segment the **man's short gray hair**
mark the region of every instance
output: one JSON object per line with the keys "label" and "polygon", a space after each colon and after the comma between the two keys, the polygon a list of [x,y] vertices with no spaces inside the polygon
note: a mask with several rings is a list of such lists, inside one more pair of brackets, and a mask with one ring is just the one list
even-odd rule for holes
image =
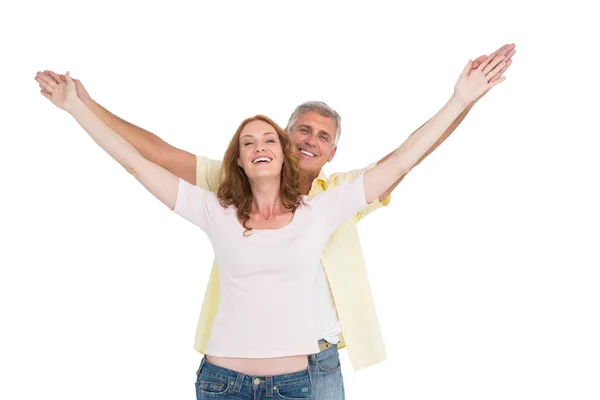
{"label": "man's short gray hair", "polygon": [[324,117],[333,119],[336,124],[336,132],[333,146],[336,146],[339,140],[341,133],[341,118],[339,114],[324,102],[318,101],[309,101],[298,105],[290,117],[286,128],[289,134],[298,118],[302,115],[308,112],[315,112]]}

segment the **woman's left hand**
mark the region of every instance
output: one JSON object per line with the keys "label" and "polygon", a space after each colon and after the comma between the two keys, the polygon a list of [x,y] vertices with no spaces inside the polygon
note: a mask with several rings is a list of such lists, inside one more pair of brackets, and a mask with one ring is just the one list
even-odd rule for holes
{"label": "woman's left hand", "polygon": [[77,95],[76,84],[70,76],[70,72],[67,72],[65,76],[65,82],[60,82],[46,88],[47,93],[41,92],[45,97],[52,101],[52,103],[58,107],[67,111],[79,100]]}
{"label": "woman's left hand", "polygon": [[506,64],[504,55],[496,55],[494,58],[490,57],[475,69],[472,69],[473,61],[469,61],[466,66],[455,85],[454,92],[455,97],[465,104],[469,104],[475,100],[485,92],[495,86],[504,81],[505,77],[495,80],[493,78],[502,71]]}

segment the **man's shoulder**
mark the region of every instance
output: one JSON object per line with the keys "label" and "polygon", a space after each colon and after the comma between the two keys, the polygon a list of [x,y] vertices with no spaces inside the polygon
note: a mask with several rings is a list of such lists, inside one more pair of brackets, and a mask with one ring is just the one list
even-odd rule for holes
{"label": "man's shoulder", "polygon": [[217,186],[218,175],[223,161],[219,160],[211,159],[205,156],[196,155],[196,185],[203,188],[207,189],[211,191],[215,191]]}
{"label": "man's shoulder", "polygon": [[333,173],[326,178],[325,190],[330,189],[334,187],[351,181],[360,176],[378,164],[375,162],[370,164],[365,167],[352,170],[344,172],[337,172]]}

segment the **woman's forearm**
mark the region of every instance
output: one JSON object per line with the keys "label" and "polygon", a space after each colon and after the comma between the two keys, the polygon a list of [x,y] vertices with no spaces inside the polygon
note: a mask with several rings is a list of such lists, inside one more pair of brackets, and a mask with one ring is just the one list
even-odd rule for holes
{"label": "woman's forearm", "polygon": [[447,103],[429,120],[418,130],[411,135],[386,159],[380,162],[372,169],[365,173],[365,195],[368,202],[372,201],[384,193],[396,182],[413,168],[419,161],[440,139],[452,124],[468,106],[453,95]]}
{"label": "woman's forearm", "polygon": [[147,160],[128,142],[105,124],[81,101],[77,100],[67,110],[95,142],[130,173],[156,197],[173,210],[177,196],[178,178],[167,170]]}
{"label": "woman's forearm", "polygon": [[417,162],[437,143],[448,129],[460,115],[461,115],[469,105],[462,102],[453,95],[437,114],[428,121],[416,132],[405,140],[392,154],[389,159],[397,171],[398,177],[402,176],[412,169]]}
{"label": "woman's forearm", "polygon": [[130,144],[104,123],[92,111],[89,107],[82,102],[78,100],[67,110],[78,123],[101,148],[106,151],[109,155],[130,172],[134,173],[136,164],[142,157],[140,153]]}

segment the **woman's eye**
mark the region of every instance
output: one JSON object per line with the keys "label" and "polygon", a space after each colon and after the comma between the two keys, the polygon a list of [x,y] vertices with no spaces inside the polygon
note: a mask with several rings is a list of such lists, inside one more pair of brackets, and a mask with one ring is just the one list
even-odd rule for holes
{"label": "woman's eye", "polygon": [[242,146],[247,146],[251,144],[249,141],[248,143],[246,143]]}
{"label": "woman's eye", "polygon": [[267,143],[275,143],[275,140],[271,139],[267,140]]}

